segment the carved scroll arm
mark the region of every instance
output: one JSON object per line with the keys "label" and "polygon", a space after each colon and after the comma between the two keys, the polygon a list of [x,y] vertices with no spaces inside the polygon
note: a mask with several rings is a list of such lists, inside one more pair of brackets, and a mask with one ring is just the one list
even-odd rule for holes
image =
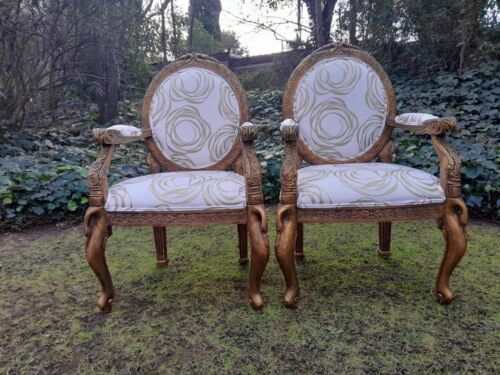
{"label": "carved scroll arm", "polygon": [[387,119],[387,125],[412,131],[418,134],[425,134],[431,136],[432,143],[439,159],[440,167],[440,182],[447,198],[457,198],[461,197],[461,161],[459,156],[448,144],[445,139],[445,133],[454,131],[458,128],[456,118],[452,117],[444,118],[439,118],[431,115],[421,114],[405,114],[396,117]]}
{"label": "carved scroll arm", "polygon": [[240,126],[240,134],[243,145],[243,150],[235,165],[237,172],[245,176],[247,185],[248,205],[258,205],[263,204],[263,195],[261,189],[261,168],[255,152],[254,143],[258,136],[258,127],[249,122],[246,122]]}
{"label": "carved scroll arm", "polygon": [[280,180],[281,182],[280,204],[296,204],[298,192],[297,191],[297,170],[300,164],[300,159],[297,150],[297,142],[299,131],[298,124],[292,119],[286,119],[281,124],[280,129],[282,133],[282,137],[285,144],[284,149],[284,158],[281,170]]}
{"label": "carved scroll arm", "polygon": [[457,122],[455,117],[450,117],[440,118],[432,115],[420,113],[408,113],[393,117],[387,117],[387,125],[394,127],[412,131],[418,134],[439,135],[454,131],[457,129]]}
{"label": "carved scroll arm", "polygon": [[123,144],[131,142],[148,138],[152,136],[151,129],[140,129],[130,125],[114,125],[108,128],[98,129],[93,129],[93,138],[97,143],[110,145],[117,144]]}
{"label": "carved scroll arm", "polygon": [[90,207],[100,207],[104,206],[108,191],[108,183],[107,176],[115,145],[127,143],[143,139],[151,136],[150,131],[149,134],[135,127],[127,125],[116,125],[103,129],[93,129],[93,138],[96,142],[101,144],[101,149],[97,158],[89,169],[88,177],[89,203]]}

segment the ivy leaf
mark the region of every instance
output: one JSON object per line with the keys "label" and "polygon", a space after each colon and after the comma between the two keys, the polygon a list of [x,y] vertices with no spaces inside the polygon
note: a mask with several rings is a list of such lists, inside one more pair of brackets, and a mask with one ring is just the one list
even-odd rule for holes
{"label": "ivy leaf", "polygon": [[37,206],[30,209],[30,211],[31,211],[38,215],[39,216],[43,214],[44,213],[44,209],[41,207]]}
{"label": "ivy leaf", "polygon": [[67,205],[68,210],[73,212],[77,210],[78,208],[78,204],[75,202],[71,200],[70,200]]}
{"label": "ivy leaf", "polygon": [[474,207],[480,206],[483,199],[483,197],[481,196],[475,195],[471,195],[467,197],[467,204]]}
{"label": "ivy leaf", "polygon": [[9,186],[10,185],[12,181],[6,176],[0,176],[0,185],[5,185]]}
{"label": "ivy leaf", "polygon": [[466,177],[473,179],[477,178],[481,173],[482,172],[482,168],[478,166],[464,166],[462,170]]}

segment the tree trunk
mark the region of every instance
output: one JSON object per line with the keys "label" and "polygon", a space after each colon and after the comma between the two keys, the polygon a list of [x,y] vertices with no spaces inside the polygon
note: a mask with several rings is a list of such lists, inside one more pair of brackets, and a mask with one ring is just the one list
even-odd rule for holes
{"label": "tree trunk", "polygon": [[194,13],[194,0],[190,0],[189,17],[189,24],[188,39],[188,43],[189,51],[192,52],[193,37],[194,27],[194,18],[195,20]]}
{"label": "tree trunk", "polygon": [[[316,47],[322,46],[330,41],[330,35],[333,17],[333,13],[337,0],[302,0],[306,5],[313,32],[313,36]],[[322,8],[322,2],[324,5]]]}
{"label": "tree trunk", "polygon": [[323,21],[321,5],[321,0],[315,0],[314,6],[314,10],[315,14],[314,13],[315,21],[315,29],[314,29],[316,36],[316,46],[319,47],[323,46],[325,43],[323,27]]}
{"label": "tree trunk", "polygon": [[171,10],[172,30],[172,41],[173,39],[172,46],[172,51],[173,55],[177,58],[179,54],[179,49],[178,47],[179,43],[177,29],[177,23],[176,25],[177,20],[176,18],[174,4],[174,0],[172,0],[171,3]]}
{"label": "tree trunk", "polygon": [[167,60],[167,45],[166,41],[167,39],[167,35],[165,23],[165,9],[161,9],[161,33],[160,38],[163,64],[166,64]]}
{"label": "tree trunk", "polygon": [[358,41],[356,37],[357,27],[357,18],[358,4],[358,0],[350,0],[349,19],[349,43],[352,45],[357,45]]}

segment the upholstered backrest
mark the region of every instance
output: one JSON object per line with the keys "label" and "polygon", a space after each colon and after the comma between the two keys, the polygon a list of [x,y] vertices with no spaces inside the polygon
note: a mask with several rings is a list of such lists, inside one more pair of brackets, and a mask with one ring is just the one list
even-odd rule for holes
{"label": "upholstered backrest", "polygon": [[373,159],[380,151],[388,138],[391,129],[386,129],[386,116],[395,114],[394,95],[389,80],[380,65],[367,53],[351,46],[335,44],[312,54],[301,63],[293,73],[286,90],[284,101],[284,117],[294,119],[299,125],[299,138],[309,151],[309,158],[324,162],[331,161],[335,162],[356,161]]}
{"label": "upholstered backrest", "polygon": [[177,61],[166,66],[151,83],[145,98],[143,112],[143,126],[151,128],[153,142],[147,143],[155,157],[160,156],[170,169],[207,169],[223,161],[233,150],[237,141],[240,124],[248,120],[248,106],[243,90],[234,75],[223,65],[207,56],[196,54],[184,56]]}

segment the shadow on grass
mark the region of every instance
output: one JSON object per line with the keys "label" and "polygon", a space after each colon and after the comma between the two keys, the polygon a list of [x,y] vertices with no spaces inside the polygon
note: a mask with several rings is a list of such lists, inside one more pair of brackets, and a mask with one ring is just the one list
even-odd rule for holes
{"label": "shadow on grass", "polygon": [[[468,372],[499,373],[498,357],[500,308],[498,239],[500,227],[470,225],[469,251],[455,272],[451,284],[458,297],[451,306],[445,308],[435,303],[431,292],[444,246],[442,236],[433,223],[394,223],[393,236],[393,256],[387,260],[377,257],[377,226],[373,224],[305,225],[305,260],[298,265],[302,296],[298,310],[288,310],[279,304],[284,283],[272,254],[263,282],[263,291],[268,305],[257,313],[246,304],[246,280],[249,270],[238,265],[236,225],[202,228],[176,228],[168,230],[170,265],[162,270],[155,267],[152,229],[116,229],[108,244],[108,261],[118,294],[112,314],[102,315],[94,307],[99,285],[83,257],[83,240],[80,229],[34,236],[5,234],[0,249],[0,373],[68,374],[127,373],[401,373]],[[271,224],[270,243],[274,244],[274,230]]]}

